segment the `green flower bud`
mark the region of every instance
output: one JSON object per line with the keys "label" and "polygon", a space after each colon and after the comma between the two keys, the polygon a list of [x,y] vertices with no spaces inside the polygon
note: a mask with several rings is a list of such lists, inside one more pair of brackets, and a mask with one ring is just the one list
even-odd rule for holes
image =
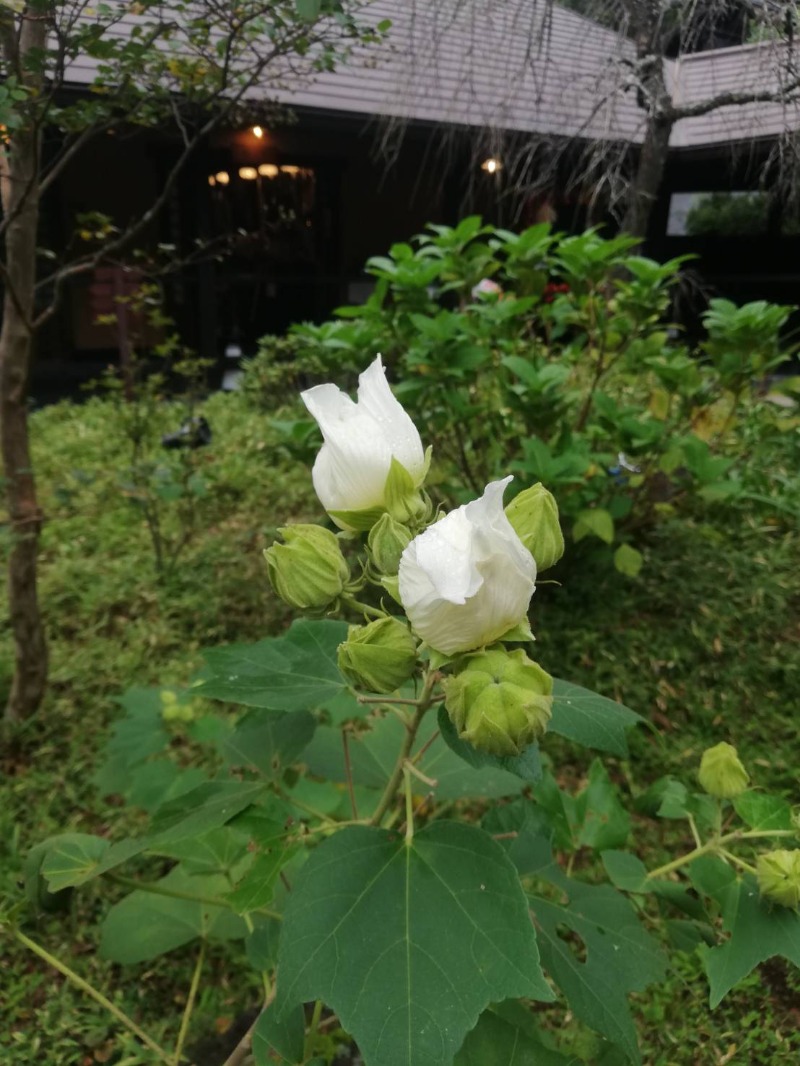
{"label": "green flower bud", "polygon": [[470,656],[464,668],[444,682],[446,709],[461,738],[468,741],[476,748],[497,755],[517,755],[544,733],[551,715],[553,680],[539,665],[527,657],[521,649],[511,652],[500,648]]}
{"label": "green flower bud", "polygon": [[375,565],[381,575],[393,576],[398,574],[400,557],[412,538],[408,529],[389,514],[385,513],[371,529],[368,536],[368,545]]}
{"label": "green flower bud", "polygon": [[331,531],[313,524],[298,524],[278,529],[285,543],[276,543],[264,552],[271,584],[280,597],[291,606],[298,608],[319,608],[328,606],[340,595],[349,577],[349,570],[336,537]]}
{"label": "green flower bud", "polygon": [[556,563],[564,553],[564,540],[559,521],[557,504],[552,494],[540,483],[517,495],[505,509],[505,513],[515,531],[525,546],[534,557],[539,572],[546,570]]}
{"label": "green flower bud", "polygon": [[721,742],[703,753],[698,774],[698,779],[701,786],[709,795],[722,799],[732,799],[747,789],[749,777],[733,746],[725,742]]}
{"label": "green flower bud", "polygon": [[762,896],[788,908],[798,908],[800,904],[800,850],[775,850],[758,857],[756,867],[758,885]]}
{"label": "green flower bud", "polygon": [[357,689],[382,694],[394,692],[413,675],[416,664],[416,644],[408,627],[395,618],[385,617],[363,626],[350,626],[347,641],[338,646],[338,665],[343,676]]}

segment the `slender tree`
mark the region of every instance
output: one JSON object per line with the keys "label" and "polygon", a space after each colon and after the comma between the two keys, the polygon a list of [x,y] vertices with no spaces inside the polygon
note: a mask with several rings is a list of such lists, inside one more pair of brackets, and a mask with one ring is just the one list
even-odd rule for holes
{"label": "slender tree", "polygon": [[[381,36],[362,20],[363,0],[176,0],[167,4],[149,0],[95,2],[85,0],[0,0],[0,189],[2,193],[0,272],[3,288],[3,317],[0,332],[0,445],[11,536],[8,576],[9,610],[15,648],[15,672],[5,714],[13,722],[29,716],[40,706],[47,682],[47,646],[36,586],[38,544],[43,521],[32,467],[27,416],[27,386],[37,331],[55,314],[66,283],[135,246],[164,207],[191,157],[212,132],[241,118],[243,105],[266,100],[273,89],[333,68],[357,42],[372,42]],[[38,247],[40,206],[66,167],[91,149],[97,137],[118,126],[153,128],[170,124],[180,147],[150,206],[120,229],[104,225],[87,250],[72,256]],[[73,91],[83,79],[85,92]]]}

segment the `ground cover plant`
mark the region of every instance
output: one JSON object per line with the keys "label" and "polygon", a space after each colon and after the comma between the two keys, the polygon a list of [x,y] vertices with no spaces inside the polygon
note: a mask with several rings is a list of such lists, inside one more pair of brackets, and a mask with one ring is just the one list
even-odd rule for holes
{"label": "ground cover plant", "polygon": [[[263,709],[232,717],[229,710],[212,711],[213,704],[201,700],[199,694],[204,692],[206,697],[215,696],[214,685],[222,686],[215,694],[231,704],[242,698],[242,691],[224,693],[225,685],[233,684],[230,680],[234,673],[227,656],[242,653],[230,648],[215,663],[214,656],[209,659],[212,675],[200,676],[204,687],[188,687],[177,684],[160,684],[156,689],[130,692],[125,698],[125,715],[110,744],[105,767],[100,769],[99,785],[106,790],[111,784],[115,793],[122,793],[137,809],[151,809],[162,801],[166,804],[166,810],[155,812],[156,824],[159,817],[166,817],[166,834],[153,850],[156,854],[155,860],[151,856],[149,869],[163,872],[165,866],[151,864],[181,857],[183,864],[189,864],[184,876],[195,879],[192,887],[196,889],[202,879],[219,876],[218,871],[225,868],[235,882],[240,871],[236,863],[255,864],[262,860],[258,876],[253,880],[262,887],[262,893],[274,889],[274,898],[263,903],[263,909],[272,910],[273,906],[281,907],[285,890],[275,871],[283,858],[287,860],[286,875],[296,892],[295,867],[313,839],[325,839],[325,843],[313,852],[307,864],[310,868],[316,855],[323,854],[324,848],[331,848],[351,830],[362,832],[362,827],[346,825],[334,834],[334,826],[330,824],[358,820],[354,815],[353,803],[363,819],[374,817],[374,812],[370,813],[370,803],[377,800],[374,787],[379,781],[384,761],[382,756],[376,759],[369,746],[376,743],[375,736],[381,729],[392,729],[403,735],[403,725],[394,715],[414,710],[412,704],[393,704],[391,716],[375,719],[372,702],[355,705],[355,721],[343,733],[349,738],[345,744],[331,744],[331,735],[337,735],[339,731],[335,726],[349,721],[348,710],[354,711],[352,698],[342,698],[341,688],[344,686],[340,675],[338,682],[333,683],[338,671],[335,663],[337,645],[344,642],[345,652],[340,653],[340,661],[348,678],[353,681],[353,675],[368,679],[368,687],[374,687],[378,681],[374,672],[376,649],[380,654],[376,658],[385,670],[387,664],[386,651],[393,671],[398,669],[396,646],[378,649],[363,641],[363,630],[348,636],[346,627],[336,630],[336,623],[330,620],[311,624],[296,623],[287,635],[266,642],[261,653],[278,658],[290,651],[293,657],[297,648],[298,662],[302,664],[304,648],[302,647],[308,633],[316,633],[317,637],[327,630],[326,662],[331,665],[326,679],[329,684],[339,685],[329,700],[326,701],[327,720],[324,718],[318,725],[310,746],[321,745],[321,751],[317,753],[317,773],[311,779],[297,777],[292,766],[286,764],[293,762],[293,750],[309,729],[308,714],[304,708],[291,711],[290,718],[282,717],[277,707],[266,714]],[[482,756],[458,744],[458,739],[451,736],[456,750],[439,748],[446,753],[438,756],[439,768],[427,765],[424,757],[435,758],[436,741],[413,770],[408,767],[402,776],[410,775],[410,794],[415,805],[426,800],[429,792],[434,791],[434,797],[428,800],[420,810],[412,811],[416,823],[416,846],[413,840],[405,842],[405,836],[397,841],[398,848],[411,848],[412,850],[428,846],[439,820],[437,814],[437,802],[450,806],[450,816],[454,811],[464,814],[467,824],[463,827],[471,833],[481,833],[474,823],[482,820],[488,838],[501,838],[493,842],[498,848],[508,849],[509,861],[515,861],[524,878],[533,873],[539,895],[535,905],[541,914],[552,916],[549,937],[547,923],[538,927],[543,958],[546,955],[542,939],[549,944],[550,956],[548,969],[558,970],[558,960],[564,965],[561,978],[569,985],[569,978],[564,978],[564,973],[573,972],[581,975],[582,968],[592,965],[592,952],[600,950],[597,942],[584,941],[590,953],[582,959],[580,908],[593,899],[599,907],[601,901],[619,918],[623,908],[627,919],[639,922],[635,912],[640,911],[655,921],[659,909],[648,909],[641,879],[644,875],[637,867],[635,872],[641,876],[639,882],[634,879],[629,861],[606,856],[606,865],[619,886],[632,892],[635,907],[630,909],[607,883],[605,888],[595,883],[603,874],[601,864],[596,860],[601,851],[617,852],[614,844],[622,844],[628,836],[624,809],[618,794],[628,799],[628,788],[625,783],[625,773],[631,772],[624,757],[624,746],[613,749],[610,773],[603,770],[602,764],[585,759],[567,739],[551,748],[552,741],[548,739],[547,746],[553,760],[552,767],[545,770],[538,783],[533,784],[522,777],[515,780],[513,789],[505,794],[503,789],[510,788],[507,775],[498,795],[499,766],[494,765],[495,758],[508,758],[508,756]],[[249,787],[263,790],[264,796],[275,792],[271,799],[277,798],[279,790],[288,793],[288,802],[292,805],[292,831],[288,834],[290,847],[297,844],[303,851],[287,855],[287,849],[275,848],[270,833],[281,822],[281,811],[270,810],[255,820],[252,813],[233,813],[225,806],[229,797],[226,796],[223,813],[226,815],[225,825],[210,829],[216,835],[210,843],[207,855],[204,848],[202,858],[197,848],[180,856],[181,835],[186,831],[174,826],[182,824],[179,816],[177,823],[170,823],[169,799],[164,798],[170,792],[174,796],[183,786],[205,787],[197,784],[197,774],[220,772],[225,766],[234,770],[222,782],[235,787],[227,790],[233,794]],[[635,789],[641,801],[635,817],[637,826],[668,825],[663,842],[669,853],[673,853],[683,836],[691,849],[691,825],[699,822],[698,831],[703,832],[713,805],[691,783],[696,765],[692,767],[691,776],[686,773],[687,765],[681,767],[684,784],[675,773],[671,780],[661,782],[649,792],[644,787]],[[513,1038],[528,1048],[544,1042],[550,1044],[550,1061],[562,1061],[554,1056],[552,1030],[563,1028],[559,1022],[553,1024],[552,1008],[537,1010],[533,1016],[509,1013],[509,1008],[488,1013],[461,1052],[463,1061],[487,1061],[480,1041],[489,1038],[493,1046],[502,1047],[502,1041],[516,1025],[522,1032]],[[97,874],[101,863],[108,860],[108,832],[101,832],[93,838],[82,836],[60,841],[50,853],[39,850],[34,861],[42,863],[41,870],[46,877],[58,870],[61,878],[80,881]],[[168,906],[155,908],[162,922],[155,921],[156,935],[174,938],[175,919],[180,912],[168,909],[174,904],[195,906],[177,897],[183,892],[182,886],[160,886],[177,894],[168,896],[162,892],[153,892],[153,879],[144,880],[149,891],[149,903],[135,893],[115,905],[106,921],[111,931],[103,935],[114,940],[114,922],[111,922],[111,914],[117,913],[116,932],[122,936],[122,957],[125,952],[125,931],[130,932],[132,923],[137,920],[136,906],[148,908],[154,899],[158,905],[160,897]],[[413,526],[411,495],[407,491],[397,491],[396,486],[389,492],[395,509],[394,524],[382,518],[380,533],[370,533],[370,567],[364,574],[374,580],[381,574],[385,579],[393,576],[385,573],[392,552],[403,538],[396,526]],[[320,529],[320,534],[305,530],[305,541],[292,541],[291,538],[285,544],[286,551],[272,551],[273,578],[290,600],[308,599],[308,589],[298,591],[286,583],[285,562],[280,561],[292,558],[292,552],[299,552],[302,559],[309,546],[328,562],[326,580],[344,584],[342,562],[334,555],[335,565],[330,566],[332,532]],[[606,1055],[604,1061],[612,1061],[616,1052],[601,1042],[610,1034],[594,1020],[586,1019],[587,1004],[572,1010],[578,1021],[573,1021],[567,1028],[568,1047],[561,1047],[567,1062],[578,1053],[583,1061],[595,1061]],[[755,538],[760,535],[765,550],[777,561],[784,552],[784,571],[779,564],[772,575],[774,582],[767,580],[763,584],[766,595],[771,598],[768,612],[774,620],[791,624],[791,612],[787,611],[783,618],[777,620],[774,605],[782,601],[781,581],[791,567],[792,552],[797,547],[779,525],[766,537],[757,528],[747,531]],[[317,1016],[317,1037],[313,1036],[314,1025],[310,1025],[301,1049],[298,1042],[298,1016],[295,1014],[295,1042],[287,1061],[292,1061],[292,1053],[296,1061],[309,1061],[314,1055],[327,1062],[333,1053],[330,1038],[336,1024],[330,1018]],[[669,918],[682,948],[691,948],[709,933],[702,928],[706,915],[701,918],[695,909],[694,914]],[[633,1054],[633,1045],[630,1042],[633,1030],[623,1005],[618,1000],[607,1013],[617,1015],[617,1028],[613,1035]],[[632,938],[641,947],[644,945],[644,957],[649,959],[651,969],[648,972],[646,963],[631,980],[645,982],[645,972],[654,973],[654,960],[661,957],[656,941],[648,939],[650,934],[643,931]],[[232,858],[236,853],[237,833],[261,833],[262,850]],[[593,625],[590,630],[595,633],[594,643],[586,641],[586,629],[582,640],[575,638],[573,660],[578,664],[581,656],[581,643],[584,656],[603,651],[603,642],[597,639],[597,631]],[[707,546],[712,557],[718,556],[714,548],[714,527],[696,528],[683,532],[696,539],[696,543],[701,545],[700,556]],[[773,781],[771,772],[767,781],[767,771],[763,768],[748,767],[759,785],[787,783],[791,773],[789,767],[782,778],[779,767]],[[270,930],[270,916],[247,911],[254,928],[248,939],[250,961],[253,961],[252,937],[261,930]],[[495,782],[487,794],[485,783],[478,788],[477,794],[469,794],[469,787],[453,785],[459,773],[474,782],[482,774]],[[559,634],[557,624],[548,638],[548,624],[537,619],[537,634],[542,636],[541,645],[545,652],[549,640],[557,647],[557,638],[570,630],[570,624],[564,626],[564,633]],[[348,589],[346,597],[361,597],[370,612],[380,610],[378,588],[371,600],[366,589]],[[662,1011],[669,1013],[655,998],[650,1000],[650,1007],[639,1010],[639,998],[634,1011],[641,1021],[654,1018]],[[669,871],[666,871],[667,883],[673,887],[666,889],[667,903],[662,900],[657,906],[675,906],[680,890]],[[205,899],[209,918],[220,918],[213,908],[222,898],[216,894],[220,890],[224,895],[228,890],[224,883]],[[621,714],[622,721],[633,721],[603,702],[595,704],[595,727],[604,715]],[[274,950],[268,931],[259,932],[264,954],[256,957],[256,962],[269,963],[269,950]],[[556,687],[553,717],[557,725],[560,711],[562,719],[565,716],[564,700],[570,699]],[[212,941],[207,949],[201,946],[199,952],[193,952],[192,967],[200,957],[210,956],[212,969],[216,963],[215,952],[220,952]],[[741,902],[740,884],[747,884],[747,874],[734,890],[732,882],[717,887],[722,897],[737,893],[736,906]],[[353,540],[344,541],[345,554],[349,561],[349,573],[357,582],[361,569],[352,564]],[[723,835],[759,832],[764,826],[748,826],[746,821],[737,828],[727,825]],[[272,1016],[264,1014],[258,1031],[266,1034],[265,1043],[282,1040],[263,1019]],[[777,797],[770,803],[784,826],[789,806]],[[746,836],[736,836],[707,850],[711,852],[717,847],[749,846],[746,842],[751,838]],[[451,680],[456,683],[462,675],[458,663],[436,663],[436,670],[457,671]],[[758,804],[765,798],[759,791],[745,800],[738,799],[738,806],[748,812],[748,804]],[[469,762],[457,762],[465,754],[474,762],[475,758],[488,760],[482,771],[470,768]],[[714,707],[705,708],[708,737],[710,740],[714,729]],[[548,840],[555,843],[557,860],[554,865],[547,861],[546,845]],[[341,514],[349,509],[336,505],[335,501],[326,502],[346,524],[352,515]],[[719,934],[718,919],[714,918],[717,904],[710,900],[712,935]],[[242,927],[225,929],[224,923],[217,925],[213,931],[223,937],[231,932],[244,932]],[[127,816],[140,833],[144,826],[141,815],[134,812]],[[376,619],[379,633],[397,633],[396,627],[388,627],[384,619]],[[547,691],[538,691],[539,703],[536,705],[543,714],[549,697]],[[444,782],[455,788],[454,796],[435,795]],[[320,659],[318,650],[314,651],[315,683],[320,683]],[[566,904],[559,894],[566,886],[581,902],[571,899]],[[394,814],[396,827],[404,817],[404,805],[399,801]],[[647,1055],[651,1049],[648,1046],[654,1035],[646,1025],[643,1033]],[[547,499],[540,491],[527,498],[535,501],[539,509]],[[275,694],[256,695],[257,701],[276,704]],[[558,542],[552,524],[549,525],[551,555],[557,554],[552,545]],[[440,715],[438,725],[447,736],[449,716]],[[190,937],[205,930],[188,927],[185,922],[182,925],[182,936],[189,932]],[[596,1027],[602,1036],[593,1038],[585,1027],[579,1024],[588,1020],[589,1027]],[[251,761],[254,752],[265,754],[262,766],[254,766]],[[252,686],[257,690],[263,680],[255,672],[248,702],[253,698]],[[741,744],[741,737],[735,731],[740,727],[732,721],[730,733],[725,732]],[[653,867],[664,866],[673,860],[663,855],[652,863]],[[133,874],[146,877],[147,868],[138,868],[138,860],[134,859]],[[341,776],[339,787],[323,784],[324,777],[335,778]],[[697,856],[693,869],[703,869],[703,861],[708,857],[707,853]],[[537,674],[537,687],[547,689],[546,675]],[[126,877],[118,868],[108,867],[107,876]],[[782,685],[790,680],[777,676],[771,682],[780,691]],[[650,741],[639,737],[636,741],[638,748],[645,751]],[[657,698],[664,698],[660,685],[662,676],[655,678]],[[613,649],[621,658],[624,653],[622,637]],[[254,1052],[266,1056],[266,1050],[258,1038]],[[59,887],[59,890],[71,887],[55,879],[48,889]],[[255,978],[243,978],[241,984],[253,990]],[[388,594],[393,582],[384,580],[379,589]],[[675,566],[685,561],[686,553],[675,553]],[[751,857],[748,853],[737,854],[737,861],[748,863]],[[676,816],[677,828],[670,828],[666,815]],[[766,829],[766,832],[793,833],[791,828]],[[711,881],[701,882],[700,889],[707,890],[714,887]],[[646,858],[652,858],[652,845],[645,843]],[[584,661],[580,668],[584,671],[593,669],[591,662]],[[547,600],[541,610],[542,619],[548,618]],[[696,885],[686,894],[695,903]],[[605,663],[606,677],[614,674],[613,667]],[[715,834],[714,817],[710,817],[709,832]],[[301,886],[306,875],[301,870],[296,871]],[[616,744],[623,744],[619,729],[615,731]],[[709,878],[720,871],[718,867],[709,867]],[[321,703],[318,691],[313,698],[315,708]],[[696,745],[694,763],[699,762],[700,747]],[[396,698],[415,700],[413,692]],[[507,800],[506,797],[524,793],[522,799]],[[545,516],[553,514],[549,503],[544,507]],[[133,950],[142,950],[138,940],[134,937]],[[279,723],[284,723],[287,733],[282,738]],[[534,602],[546,592],[546,587],[540,588]],[[641,605],[630,604],[631,613],[641,609]],[[201,817],[208,817],[209,809],[200,808]],[[408,659],[408,644],[399,651]],[[450,758],[450,773],[441,767]],[[450,696],[451,705],[460,703],[453,693]],[[441,776],[442,781],[434,787],[429,783]],[[610,688],[622,683],[618,674]],[[629,862],[621,871],[614,863]],[[791,672],[792,662],[784,662],[783,667]],[[347,784],[348,775],[353,780],[352,793]],[[598,819],[591,814],[598,809],[603,815]],[[538,521],[535,530],[541,536],[542,526]],[[350,611],[362,610],[351,603],[348,605]],[[698,596],[713,589],[697,589]],[[725,808],[733,818],[732,808],[725,802]],[[172,817],[180,815],[179,808],[173,808]],[[406,833],[413,822],[406,817]],[[653,1061],[680,1061],[664,1057]],[[269,866],[273,883],[270,883],[270,875],[264,871]],[[424,626],[418,617],[414,626]],[[512,662],[520,652],[511,652]],[[452,711],[457,721],[460,709]],[[653,759],[655,765],[661,759],[657,754]],[[195,804],[189,801],[188,807],[195,811]],[[555,1017],[563,1017],[563,1006]],[[659,885],[660,877],[649,879]],[[757,1033],[757,1039],[771,1039]],[[376,629],[372,628],[368,634],[374,637]],[[517,510],[527,501],[517,502]],[[683,628],[679,620],[677,630],[680,633]],[[134,908],[133,916],[124,909]],[[752,610],[759,610],[758,604],[751,605]],[[535,773],[535,767],[529,767],[528,773]],[[620,776],[620,770],[628,766],[627,771]],[[419,714],[422,704],[416,706],[416,713]],[[575,772],[575,780],[570,780],[570,773]],[[524,731],[520,739],[529,739]],[[553,824],[550,826],[544,824],[552,818]],[[733,763],[736,777],[740,772]],[[533,533],[523,530],[523,534],[533,536]],[[591,589],[591,579],[584,591]],[[745,790],[742,795],[747,796],[752,790]],[[154,946],[164,948],[164,941]],[[345,587],[338,590],[340,599]],[[347,773],[347,762],[350,761],[350,773]],[[358,780],[359,775],[365,774],[367,778]],[[178,839],[169,836],[177,831]],[[627,963],[631,964],[632,956],[627,956]],[[417,777],[420,772],[428,781]],[[534,863],[529,871],[525,864]],[[167,873],[167,879],[178,875]],[[758,819],[750,812],[751,821]],[[461,687],[472,690],[471,684]],[[697,639],[702,649],[702,637]],[[565,750],[572,753],[565,758]],[[132,946],[128,935],[128,949]],[[373,524],[375,515],[368,519]],[[362,728],[368,722],[370,729]],[[461,731],[469,733],[468,726]],[[253,743],[258,736],[260,744]],[[318,738],[327,738],[323,744]],[[159,831],[165,831],[163,822]],[[574,876],[567,878],[565,871]],[[532,755],[531,747],[525,749]],[[129,955],[127,961],[135,962]],[[304,499],[309,507],[307,494]],[[644,654],[638,647],[637,654]],[[241,835],[237,844],[242,845]],[[427,715],[433,715],[433,707]],[[400,475],[395,475],[404,484]],[[328,535],[320,538],[321,532]],[[602,610],[595,604],[598,613]],[[173,941],[168,946],[175,948]],[[640,965],[643,957],[637,958]],[[241,952],[237,959],[241,963]],[[663,666],[668,665],[666,657]],[[530,722],[524,728],[531,728]],[[271,751],[271,758],[265,756]],[[773,1042],[773,1049],[779,1045]],[[135,749],[131,745],[141,745]],[[143,756],[137,760],[136,754]],[[687,963],[679,963],[679,968]],[[654,542],[654,548],[660,547]]]}

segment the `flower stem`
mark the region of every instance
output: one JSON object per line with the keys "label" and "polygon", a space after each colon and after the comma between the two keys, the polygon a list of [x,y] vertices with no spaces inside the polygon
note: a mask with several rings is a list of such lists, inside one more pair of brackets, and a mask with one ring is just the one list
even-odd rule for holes
{"label": "flower stem", "polygon": [[205,960],[206,940],[201,940],[201,944],[193,974],[186,1004],[182,1018],[173,1058],[173,1066],[180,1066],[184,1044],[187,1036],[189,1025],[196,1001],[202,969]]}
{"label": "flower stem", "polygon": [[648,873],[645,877],[648,881],[672,872],[683,866],[688,865],[703,855],[711,853],[727,854],[724,845],[737,841],[744,840],[783,837],[794,837],[798,834],[793,830],[737,830],[721,836],[717,836],[682,856]]}
{"label": "flower stem", "polygon": [[410,846],[413,841],[414,829],[413,793],[411,783],[410,763],[406,760],[403,766],[403,770],[405,789],[406,820],[405,839],[406,845]]}
{"label": "flower stem", "polygon": [[426,678],[416,711],[412,720],[408,725],[398,757],[383,794],[369,824],[375,826],[380,825],[386,813],[393,801],[404,773],[404,765],[410,754],[420,725],[425,714],[433,702],[432,692],[439,675],[436,671],[431,671]]}
{"label": "flower stem", "polygon": [[304,1060],[307,1060],[311,1055],[314,1045],[314,1039],[318,1031],[323,1007],[322,1000],[316,1000],[313,1010],[311,1021],[306,1035],[304,1053]]}
{"label": "flower stem", "polygon": [[139,1027],[137,1023],[96,988],[65,964],[19,930],[13,929],[12,934],[16,940],[64,976],[76,987],[92,998],[112,1015],[157,1056],[158,1060],[170,1066],[172,1061],[168,1052]]}

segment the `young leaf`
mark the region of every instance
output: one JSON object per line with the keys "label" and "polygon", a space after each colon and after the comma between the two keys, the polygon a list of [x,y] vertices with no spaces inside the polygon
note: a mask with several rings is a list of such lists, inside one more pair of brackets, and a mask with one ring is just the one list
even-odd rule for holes
{"label": "young leaf", "polygon": [[319,846],[298,875],[286,909],[280,941],[278,1003],[281,1018],[298,1003],[320,998],[336,1012],[343,1026],[355,1039],[368,1066],[450,1066],[461,1043],[489,1002],[514,997],[553,999],[539,967],[536,941],[517,874],[501,848],[487,834],[471,826],[439,821],[421,830],[410,842],[383,830],[360,827],[345,828]]}
{"label": "young leaf", "polygon": [[606,510],[599,508],[592,508],[580,512],[573,528],[573,537],[576,542],[591,534],[600,539],[607,544],[611,544],[614,539],[614,522],[610,513]]}
{"label": "young leaf", "polygon": [[555,678],[554,683],[552,717],[548,726],[548,730],[584,746],[624,757],[629,754],[624,731],[643,720],[639,715],[621,704],[574,684]]}
{"label": "young leaf", "polygon": [[345,685],[337,666],[337,647],[347,637],[347,623],[330,620],[311,621],[303,619],[295,622],[286,634],[249,645],[233,645],[207,651],[205,655],[210,674],[195,693],[206,697],[276,711],[313,710],[344,691]]}
{"label": "young leaf", "polygon": [[621,544],[614,553],[614,565],[616,570],[626,576],[635,577],[639,574],[642,568],[644,561],[642,554],[638,550],[627,544]]}

